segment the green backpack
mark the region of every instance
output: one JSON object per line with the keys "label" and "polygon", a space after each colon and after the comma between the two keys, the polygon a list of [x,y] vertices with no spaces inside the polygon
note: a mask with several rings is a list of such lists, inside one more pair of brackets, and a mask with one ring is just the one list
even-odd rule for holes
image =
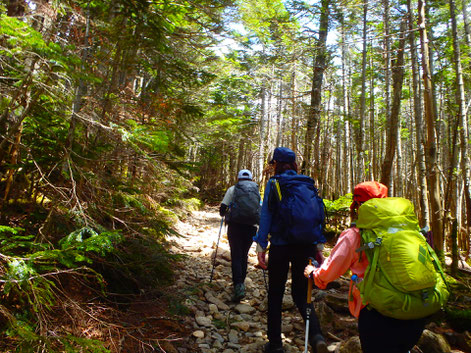
{"label": "green backpack", "polygon": [[418,222],[411,202],[405,198],[392,197],[388,198],[372,198],[360,206],[356,225],[361,231],[361,246],[356,252],[365,251],[369,264],[365,272],[364,280],[356,284],[360,292],[363,304],[367,303],[383,315],[399,319],[416,319],[428,316],[440,310],[446,303],[449,293],[443,272],[438,259],[435,253],[419,230]]}

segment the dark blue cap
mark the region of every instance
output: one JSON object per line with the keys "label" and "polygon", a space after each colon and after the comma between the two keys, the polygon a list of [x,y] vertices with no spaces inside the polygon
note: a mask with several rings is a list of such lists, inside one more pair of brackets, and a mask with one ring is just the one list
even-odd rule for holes
{"label": "dark blue cap", "polygon": [[289,163],[295,162],[296,158],[295,151],[294,153],[291,149],[284,147],[276,147],[274,151],[272,159],[269,163],[272,164],[276,161],[276,162]]}

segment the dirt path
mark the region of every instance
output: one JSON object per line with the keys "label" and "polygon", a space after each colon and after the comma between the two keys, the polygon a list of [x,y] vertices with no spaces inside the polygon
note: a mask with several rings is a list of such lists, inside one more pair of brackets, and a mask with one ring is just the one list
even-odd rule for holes
{"label": "dirt path", "polygon": [[[193,322],[189,322],[192,331],[188,340],[194,348],[202,352],[221,352],[225,353],[238,352],[261,352],[266,341],[266,282],[269,278],[265,277],[263,271],[255,268],[256,261],[255,244],[253,244],[249,254],[249,267],[246,282],[247,296],[239,305],[231,302],[232,289],[229,246],[226,235],[227,227],[223,226],[219,243],[217,259],[212,284],[209,284],[212,265],[212,261],[221,223],[221,219],[215,209],[206,209],[202,211],[193,212],[193,216],[185,222],[178,223],[176,229],[185,237],[181,238],[175,237],[171,239],[174,245],[173,251],[187,254],[181,274],[175,286],[176,291],[188,293],[183,304],[189,307],[193,315]],[[283,333],[286,352],[302,352],[304,344],[304,324],[298,314],[290,295],[289,284],[286,290],[283,307]],[[180,349],[180,352],[190,352],[190,349]],[[335,349],[335,344],[330,348]]]}

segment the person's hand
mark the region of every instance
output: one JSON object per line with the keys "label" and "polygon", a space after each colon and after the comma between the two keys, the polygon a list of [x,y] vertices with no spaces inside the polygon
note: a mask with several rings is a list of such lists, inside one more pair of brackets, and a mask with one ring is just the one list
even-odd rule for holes
{"label": "person's hand", "polygon": [[258,252],[257,254],[258,262],[257,267],[259,267],[265,270],[267,269],[266,258],[266,252]]}
{"label": "person's hand", "polygon": [[312,274],[315,268],[313,265],[307,265],[305,268],[304,273],[305,277],[309,278]]}
{"label": "person's hand", "polygon": [[224,217],[228,209],[228,206],[224,204],[221,203],[219,211],[220,216],[223,217]]}

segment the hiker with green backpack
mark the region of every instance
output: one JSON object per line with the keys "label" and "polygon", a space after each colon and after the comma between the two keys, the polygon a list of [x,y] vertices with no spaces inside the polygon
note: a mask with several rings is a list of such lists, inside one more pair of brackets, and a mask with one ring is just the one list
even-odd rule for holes
{"label": "hiker with green backpack", "polygon": [[221,217],[225,217],[228,228],[227,234],[230,248],[231,258],[232,279],[234,290],[232,301],[238,302],[245,297],[245,282],[247,271],[248,253],[253,242],[253,238],[257,231],[257,227],[260,217],[260,203],[261,199],[258,185],[252,181],[252,174],[250,170],[243,169],[238,172],[238,182],[227,190],[221,203],[219,212]]}
{"label": "hiker with green backpack", "polygon": [[420,338],[429,317],[443,307],[449,294],[439,260],[421,233],[412,203],[404,198],[387,197],[387,186],[374,181],[359,183],[354,189],[351,211],[353,226],[342,233],[327,259],[319,269],[308,265],[303,273],[307,277],[313,276],[315,285],[321,289],[350,270],[353,274],[351,279],[348,303],[351,314],[358,318],[358,326],[361,345],[363,353],[408,353]]}
{"label": "hiker with green backpack", "polygon": [[[257,243],[258,268],[268,269],[268,310],[267,315],[268,341],[264,347],[264,353],[284,353],[282,342],[282,303],[289,270],[291,266],[291,294],[294,302],[305,321],[309,323],[307,336],[314,353],[327,353],[327,348],[316,313],[311,303],[307,303],[306,295],[309,281],[303,276],[303,270],[308,261],[309,257],[315,257],[318,263],[323,262],[319,250],[325,242],[325,238],[323,234],[324,220],[324,205],[311,178],[297,173],[296,155],[291,149],[284,147],[277,147],[274,151],[270,164],[274,165],[275,175],[268,182],[265,189],[261,213],[259,232],[254,239]],[[269,242],[269,262],[265,262]]]}

